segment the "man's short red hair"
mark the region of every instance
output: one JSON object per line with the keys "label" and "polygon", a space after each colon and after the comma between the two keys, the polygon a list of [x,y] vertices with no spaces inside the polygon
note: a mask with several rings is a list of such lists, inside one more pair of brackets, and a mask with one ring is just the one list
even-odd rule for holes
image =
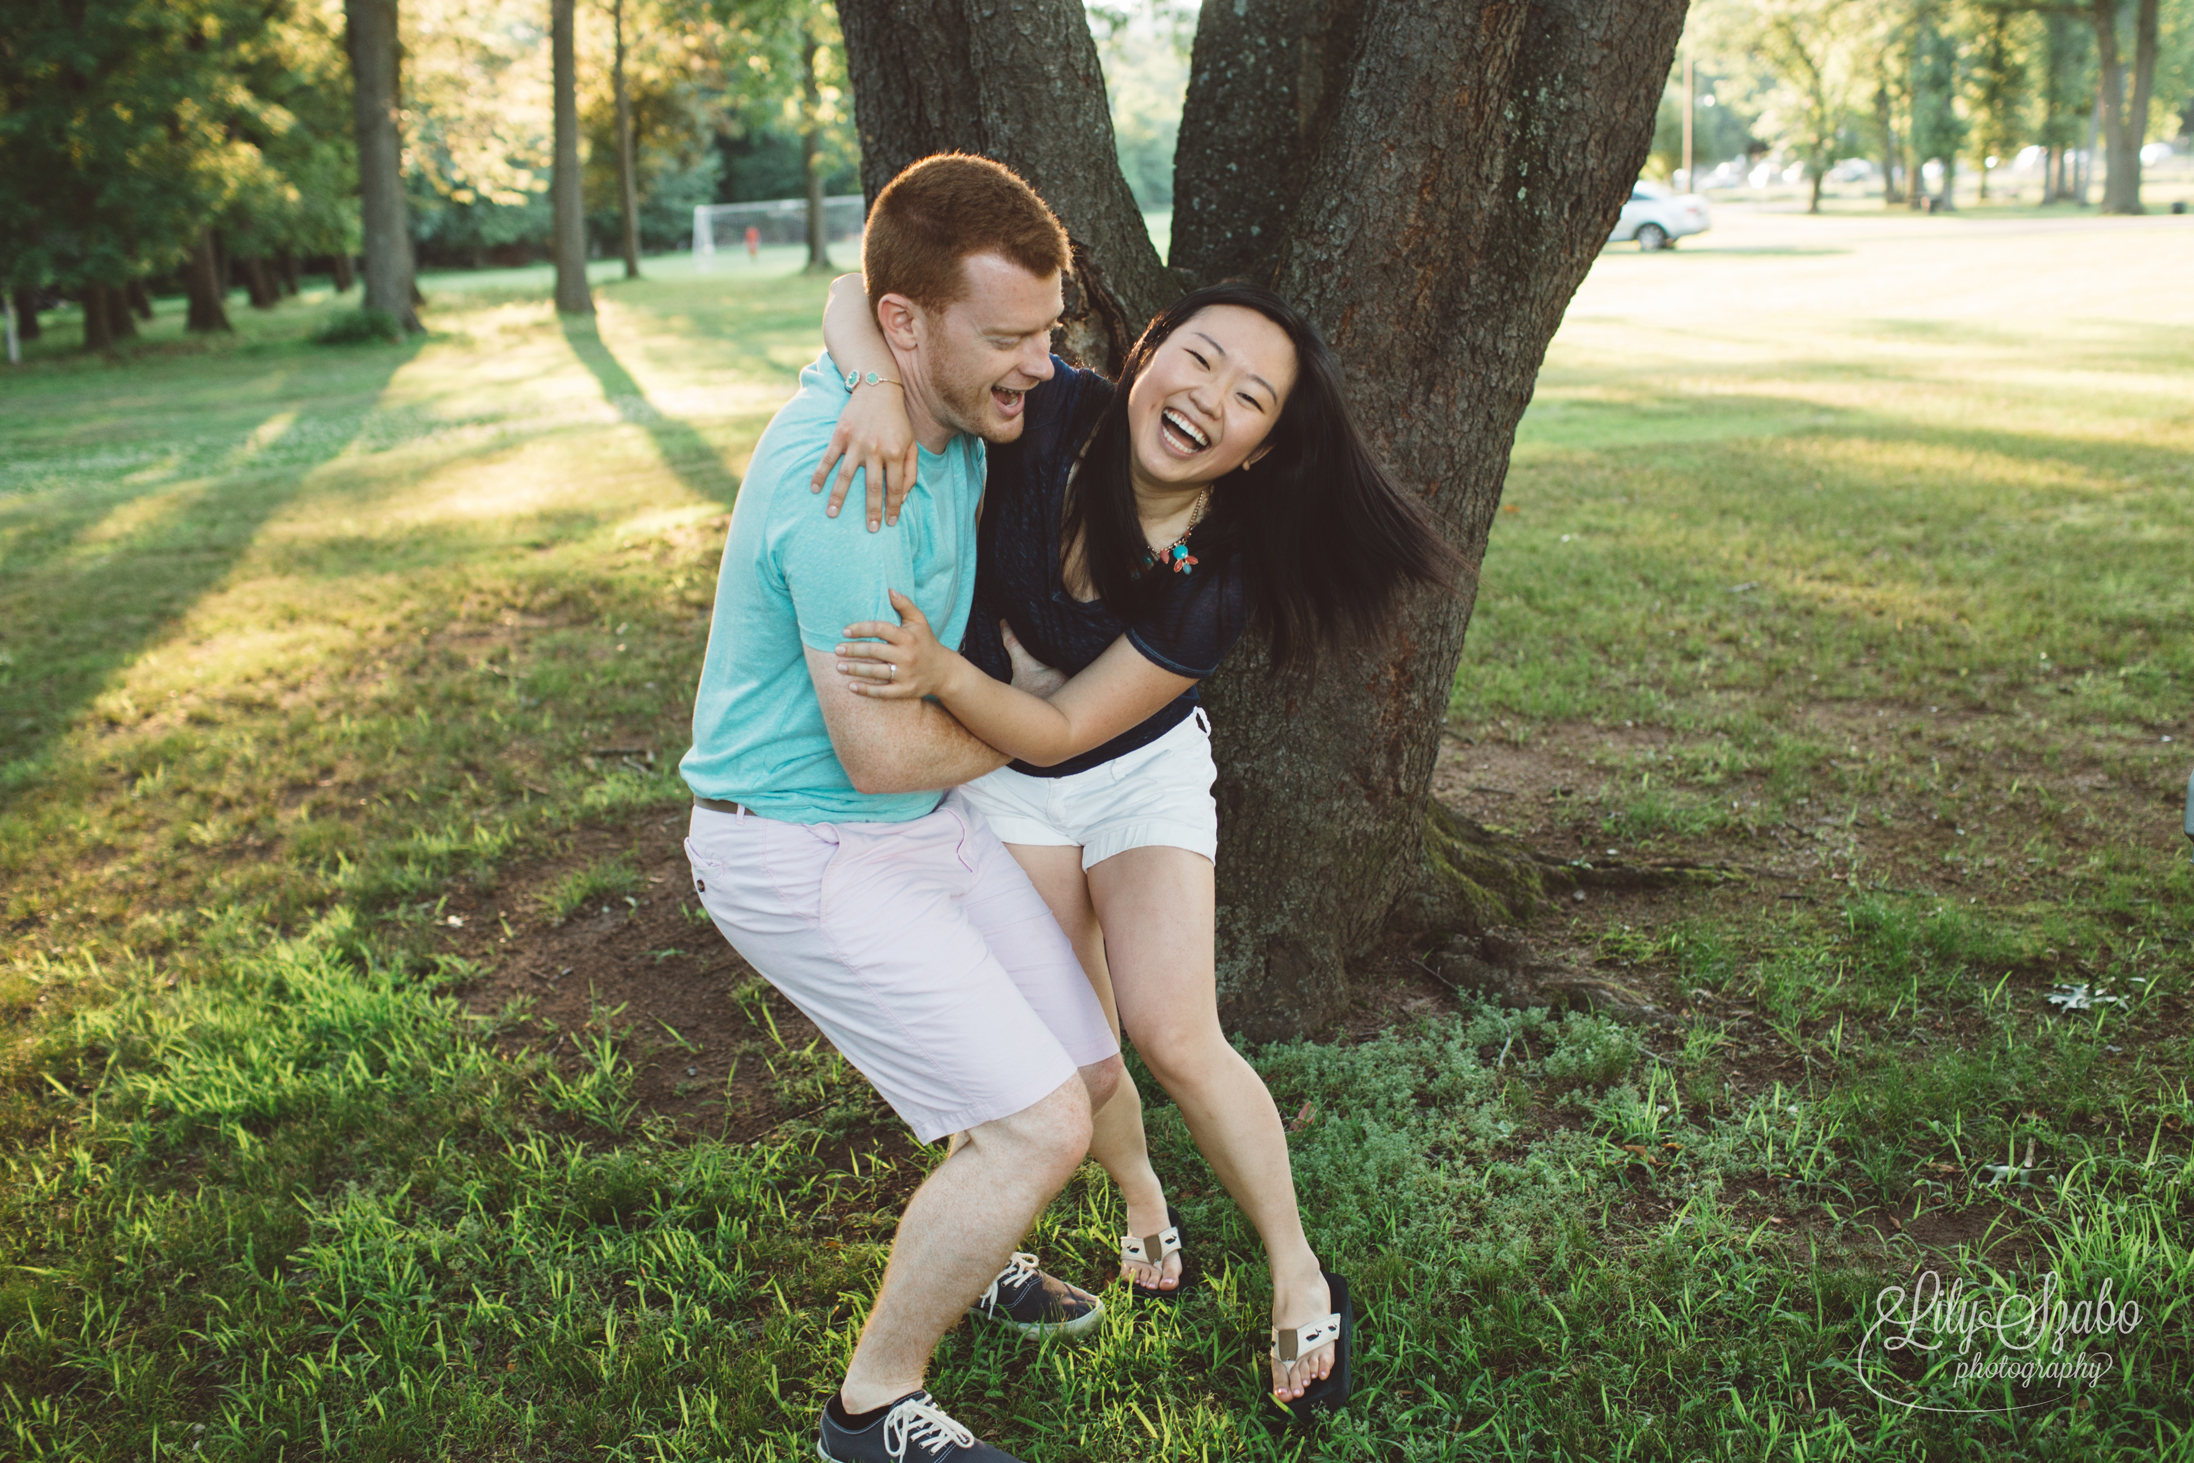
{"label": "man's short red hair", "polygon": [[1038,277],[1069,271],[1071,260],[1067,234],[1048,206],[1020,177],[994,160],[951,152],[922,159],[907,167],[882,190],[868,215],[862,249],[864,283],[872,308],[887,294],[900,294],[926,310],[941,310],[964,296],[968,287],[962,261],[977,254],[996,253]]}

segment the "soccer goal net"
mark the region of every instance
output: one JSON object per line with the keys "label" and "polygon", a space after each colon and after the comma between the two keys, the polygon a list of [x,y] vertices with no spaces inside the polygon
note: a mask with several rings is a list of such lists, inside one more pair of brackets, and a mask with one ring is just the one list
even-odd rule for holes
{"label": "soccer goal net", "polygon": [[[807,201],[800,198],[768,201],[697,206],[694,211],[693,251],[697,268],[707,269],[719,255],[738,255],[765,246],[807,243]],[[859,240],[863,226],[866,202],[860,194],[827,197],[822,201],[826,242],[833,244]]]}

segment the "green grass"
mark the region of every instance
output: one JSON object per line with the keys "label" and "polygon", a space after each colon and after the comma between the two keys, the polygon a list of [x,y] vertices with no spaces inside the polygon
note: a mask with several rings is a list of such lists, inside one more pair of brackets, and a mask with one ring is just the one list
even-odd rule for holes
{"label": "green grass", "polygon": [[[1574,823],[1629,850],[1752,861],[1794,830],[1829,852],[1815,875],[1554,916],[1538,932],[1616,977],[1663,984],[1692,1014],[1672,1031],[1471,1004],[1352,1043],[1288,1043],[1251,1053],[1286,1114],[1313,1242],[1356,1282],[1359,1402],[1318,1434],[1274,1441],[1254,1421],[1269,1291],[1256,1242],[1161,1098],[1149,1122],[1202,1278],[1178,1311],[1135,1315],[1123,1292],[1089,1346],[1039,1346],[962,1326],[942,1345],[932,1385],[961,1418],[1027,1458],[2051,1459],[2186,1456],[2190,1443],[2193,886],[2163,797],[2186,773],[2194,434],[2181,236],[2166,222],[1991,234],[1983,221],[1757,218],[1725,210],[1716,233],[1655,257],[1610,252],[1579,295],[1523,426],[1452,711],[1466,741],[1582,762]],[[438,952],[455,891],[492,895],[510,932],[596,918],[644,891],[636,863],[576,839],[587,824],[657,833],[670,810],[723,524],[746,453],[814,343],[821,288],[772,260],[698,277],[668,259],[637,284],[599,278],[599,323],[558,323],[540,270],[431,277],[426,340],[313,345],[344,303],[310,292],[210,343],[183,341],[174,301],[126,357],[73,356],[62,316],[0,398],[0,1402],[0,1452],[26,1458],[799,1458],[859,1323],[905,1192],[931,1157],[866,1152],[877,1103],[836,1054],[777,1034],[757,985],[723,992],[778,1037],[744,1056],[792,1121],[748,1144],[688,1135],[633,1095],[644,1034],[597,1006],[559,1062],[455,998],[481,968]],[[2112,1368],[2073,1399],[2008,1413],[1921,1410],[2034,1400],[1956,1377],[1956,1358],[1865,1371],[1860,1350],[1881,1288],[1929,1265],[1979,1286],[2136,1300],[2138,1327],[2070,1345]],[[1118,1200],[1085,1169],[1028,1242],[1078,1281],[1107,1275]],[[2126,1001],[2059,1016],[2043,995],[2069,979],[2103,984]],[[1930,822],[1962,830],[1946,851],[1896,841]]]}

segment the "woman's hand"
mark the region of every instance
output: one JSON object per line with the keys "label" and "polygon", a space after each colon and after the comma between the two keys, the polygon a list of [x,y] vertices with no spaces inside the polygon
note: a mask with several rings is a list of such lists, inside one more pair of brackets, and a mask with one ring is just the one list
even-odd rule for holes
{"label": "woman's hand", "polygon": [[874,533],[885,518],[895,526],[903,503],[916,479],[919,451],[898,384],[881,382],[859,387],[848,400],[810,482],[811,492],[820,492],[835,462],[839,469],[825,508],[828,516],[837,517],[856,470],[864,470],[868,529]]}
{"label": "woman's hand", "polygon": [[1016,689],[1047,700],[1067,683],[1068,678],[1063,673],[1036,660],[1019,641],[1008,622],[1001,618],[999,625],[1002,640],[1009,657],[1012,671],[1011,683]]}
{"label": "woman's hand", "polygon": [[938,642],[925,615],[912,600],[894,590],[889,592],[892,605],[901,617],[901,623],[861,622],[846,627],[847,641],[836,646],[838,672],[847,679],[853,693],[883,699],[906,699],[934,695],[942,697],[968,666],[968,662]]}

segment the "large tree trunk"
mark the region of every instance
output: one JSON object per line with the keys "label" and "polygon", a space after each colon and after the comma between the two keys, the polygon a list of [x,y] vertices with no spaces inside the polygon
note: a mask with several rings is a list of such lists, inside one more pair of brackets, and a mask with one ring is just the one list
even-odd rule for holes
{"label": "large tree trunk", "polygon": [[576,81],[574,0],[551,0],[552,78],[554,121],[554,146],[551,197],[556,309],[564,314],[593,314],[594,309],[586,276],[586,246],[580,171]]}
{"label": "large tree trunk", "polygon": [[614,50],[613,59],[613,87],[617,146],[622,248],[626,279],[640,278],[635,144],[629,93],[625,68],[626,50],[623,23],[623,0],[615,0],[612,9]]}
{"label": "large tree trunk", "polygon": [[819,112],[821,99],[815,63],[819,44],[811,29],[803,28],[801,39],[802,80],[804,116],[801,140],[803,183],[806,202],[807,272],[817,274],[835,273],[829,254],[823,195],[823,182],[818,163],[820,140]]}
{"label": "large tree trunk", "polygon": [[2122,198],[2123,212],[2137,214],[2145,212],[2141,199],[2141,150],[2145,141],[2157,54],[2159,25],[2158,0],[2138,0],[2136,15],[2135,54],[2132,95],[2127,118],[2127,151],[2129,172]]}
{"label": "large tree trunk", "polygon": [[421,329],[414,306],[414,258],[401,179],[401,145],[398,130],[397,68],[398,64],[398,0],[345,0],[346,38],[352,71],[365,278],[362,307],[390,312],[407,332]]}
{"label": "large tree trunk", "polygon": [[40,298],[38,289],[22,286],[13,292],[17,323],[18,338],[25,341],[39,339],[42,333],[39,315]]}
{"label": "large tree trunk", "polygon": [[[1222,1009],[1231,1028],[1258,1039],[1315,1029],[1347,998],[1346,965],[1393,929],[1497,920],[1506,859],[1479,859],[1479,837],[1432,807],[1429,781],[1516,425],[1562,311],[1607,237],[1646,153],[1685,10],[1684,0],[1335,0],[1331,7],[1233,0],[1204,5],[1176,171],[1176,261],[1193,273],[1240,273],[1269,280],[1320,325],[1348,372],[1354,409],[1395,478],[1419,495],[1473,568],[1454,594],[1415,595],[1386,646],[1306,681],[1275,682],[1262,652],[1247,644],[1208,686],[1221,771],[1219,969]],[[1051,199],[1093,267],[1094,294],[1137,325],[1179,285],[1160,270],[1112,154],[1102,86],[1081,9],[1062,0],[1033,0],[975,23],[969,0],[933,0],[918,19],[886,0],[841,0],[869,196],[912,159],[950,146],[985,152],[1016,168]],[[1525,868],[1510,892],[1524,902],[1538,876]],[[1254,13],[1274,28],[1242,28]]]}

